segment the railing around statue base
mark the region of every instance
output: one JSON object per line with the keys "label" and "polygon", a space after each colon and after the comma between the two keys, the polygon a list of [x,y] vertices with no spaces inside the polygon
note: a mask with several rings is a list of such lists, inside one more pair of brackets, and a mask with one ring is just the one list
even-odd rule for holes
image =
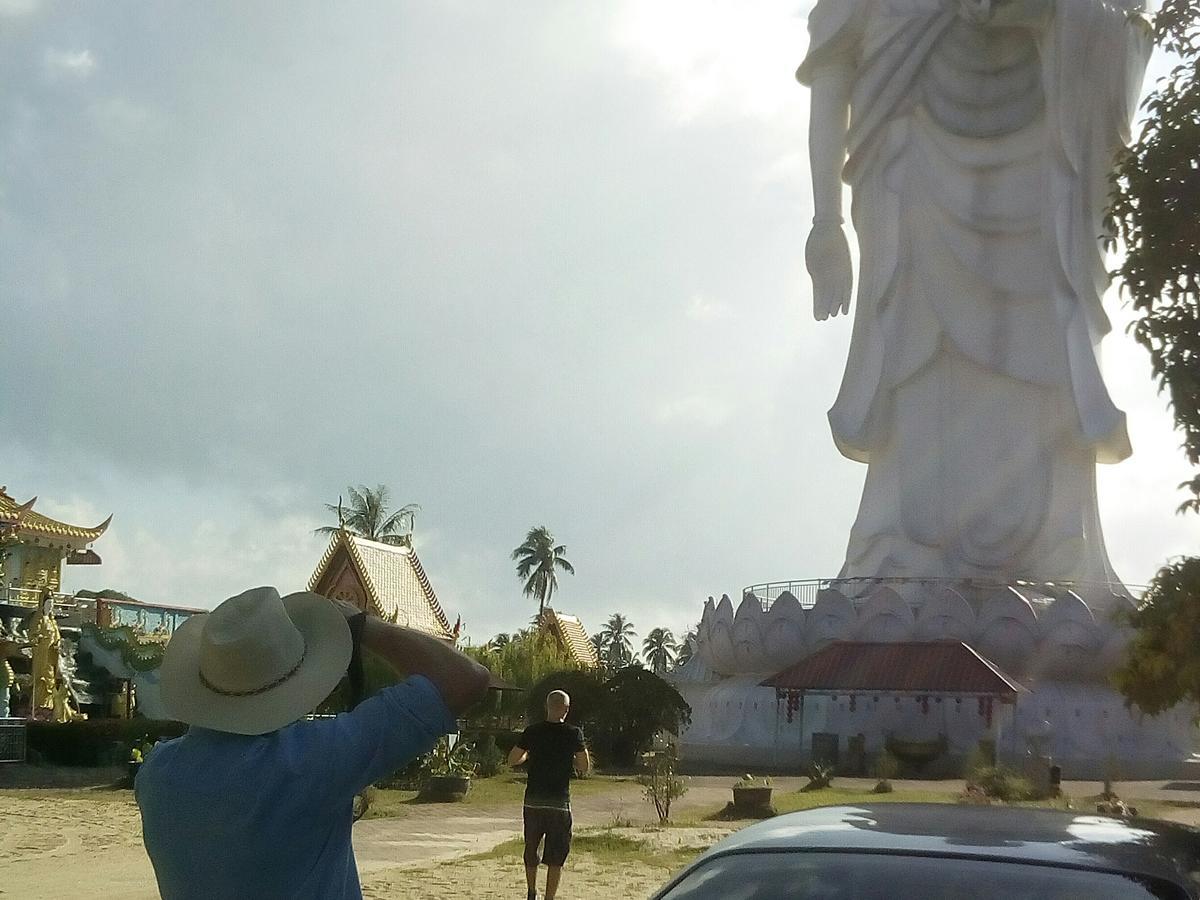
{"label": "railing around statue base", "polygon": [[764,612],[768,611],[776,600],[785,593],[791,593],[804,609],[812,609],[822,591],[836,590],[851,599],[864,598],[877,586],[888,586],[908,594],[912,588],[934,589],[947,587],[971,592],[992,591],[1007,588],[1026,589],[1052,600],[1069,593],[1077,593],[1084,596],[1102,593],[1139,600],[1146,589],[1145,585],[1130,585],[1117,582],[1039,582],[1024,580],[1007,581],[977,578],[861,577],[814,579],[765,583],[747,586],[742,591],[743,598],[752,594],[758,599]]}

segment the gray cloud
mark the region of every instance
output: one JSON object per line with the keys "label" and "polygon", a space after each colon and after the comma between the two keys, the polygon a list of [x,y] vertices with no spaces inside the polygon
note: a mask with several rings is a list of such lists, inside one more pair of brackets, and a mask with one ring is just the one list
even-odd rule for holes
{"label": "gray cloud", "polygon": [[[563,583],[562,604],[593,626],[620,607],[644,628],[695,620],[702,598],[753,581],[834,574],[854,512],[863,471],[835,454],[823,418],[843,368],[847,324],[812,324],[800,252],[809,208],[803,150],[806,92],[788,81],[803,49],[803,17],[774,4],[743,13],[737,3],[688,16],[688,4],[452,4],[63,5],[31,10],[0,36],[0,300],[5,311],[3,452],[11,488],[97,515],[117,512],[105,568],[71,574],[172,602],[207,605],[262,577],[301,587],[322,546],[308,532],[346,483],[387,481],[401,500],[420,501],[419,548],[452,616],[461,612],[475,637],[518,626],[530,613],[506,556],[530,525],[546,523],[568,544],[580,575]],[[1169,516],[1178,470],[1134,464],[1105,490],[1110,543],[1135,581],[1152,572],[1159,548],[1125,528],[1127,509],[1148,509],[1137,528],[1173,546],[1195,540],[1196,526]],[[1145,410],[1143,442],[1175,444],[1139,357],[1126,355],[1126,409]],[[44,78],[52,53],[90,61],[86,78]],[[1128,494],[1131,486],[1166,501],[1157,511]]]}

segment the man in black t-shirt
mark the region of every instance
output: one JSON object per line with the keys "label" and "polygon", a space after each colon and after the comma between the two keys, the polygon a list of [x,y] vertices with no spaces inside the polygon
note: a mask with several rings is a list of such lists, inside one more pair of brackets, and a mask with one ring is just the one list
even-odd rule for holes
{"label": "man in black t-shirt", "polygon": [[[546,697],[546,720],[527,727],[510,753],[508,762],[513,767],[527,762],[527,781],[523,812],[525,846],[524,859],[529,900],[536,898],[536,877],[540,861],[547,865],[545,900],[554,900],[563,866],[570,849],[572,821],[570,803],[570,780],[574,770],[587,774],[591,764],[581,729],[565,722],[571,700],[564,691],[555,690]],[[539,857],[539,846],[544,840],[544,848]]]}

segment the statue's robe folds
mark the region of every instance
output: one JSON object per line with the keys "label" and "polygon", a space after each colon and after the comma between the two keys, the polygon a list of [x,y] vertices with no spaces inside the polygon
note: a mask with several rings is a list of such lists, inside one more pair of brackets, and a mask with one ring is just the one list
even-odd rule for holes
{"label": "statue's robe folds", "polygon": [[39,612],[35,617],[30,633],[32,648],[32,658],[31,667],[32,687],[35,697],[34,702],[36,709],[53,709],[61,634],[52,612]]}
{"label": "statue's robe folds", "polygon": [[852,531],[843,576],[1015,579],[1116,583],[1099,527],[1094,465],[1122,460],[1131,453],[1124,417],[1106,391],[1097,361],[1098,342],[1110,327],[1100,301],[1108,282],[1099,241],[1113,155],[1126,139],[1151,46],[1147,30],[1123,7],[1100,0],[1057,0],[1042,23],[1017,27],[972,24],[958,15],[959,0],[820,0],[810,17],[811,44],[796,77],[810,85],[824,66],[848,66],[855,72],[846,167],[861,260],[855,319],[845,378],[829,417],[836,444],[846,457],[869,464],[860,510]]}

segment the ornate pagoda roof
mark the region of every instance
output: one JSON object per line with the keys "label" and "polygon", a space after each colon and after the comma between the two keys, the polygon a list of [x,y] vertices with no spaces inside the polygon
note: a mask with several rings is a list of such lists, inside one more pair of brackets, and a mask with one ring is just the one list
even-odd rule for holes
{"label": "ornate pagoda roof", "polygon": [[342,530],[335,533],[309,581],[309,590],[322,594],[330,575],[336,577],[335,564],[344,552],[366,595],[370,612],[387,621],[410,627],[447,640],[452,638],[451,627],[414,549],[407,545],[391,545],[369,540]]}
{"label": "ornate pagoda roof", "polygon": [[105,532],[112,520],[111,514],[103,523],[91,528],[69,524],[33,511],[37,496],[24,503],[19,503],[7,493],[5,488],[0,487],[0,531],[10,531],[24,542],[52,546],[60,546],[81,549],[97,539]]}
{"label": "ornate pagoda roof", "polygon": [[581,621],[578,617],[559,612],[550,607],[546,607],[542,615],[541,626],[554,636],[565,650],[577,664],[585,668],[594,669],[599,667],[599,660],[595,649]]}

